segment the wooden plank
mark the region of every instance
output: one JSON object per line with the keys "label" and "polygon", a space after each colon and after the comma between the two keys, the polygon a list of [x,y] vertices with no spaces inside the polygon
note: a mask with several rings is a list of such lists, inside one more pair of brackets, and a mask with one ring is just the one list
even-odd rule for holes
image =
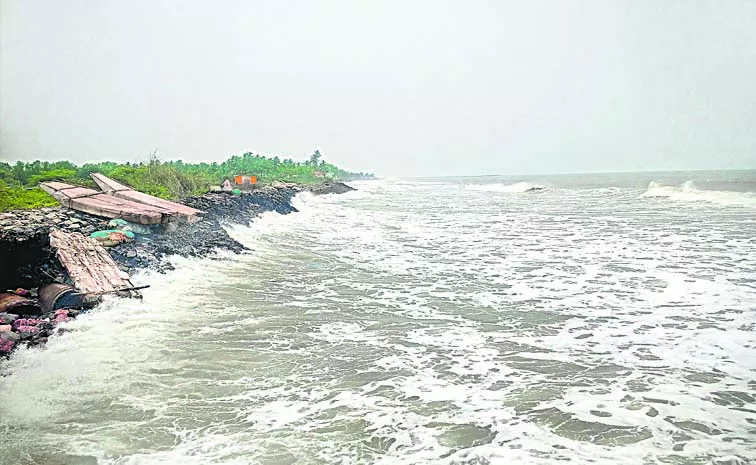
{"label": "wooden plank", "polygon": [[50,245],[56,251],[56,255],[63,266],[67,271],[76,289],[85,293],[109,293],[123,289],[128,289],[133,287],[127,274],[121,271],[115,262],[105,249],[93,240],[77,232],[67,233],[60,230],[53,230],[50,234]]}

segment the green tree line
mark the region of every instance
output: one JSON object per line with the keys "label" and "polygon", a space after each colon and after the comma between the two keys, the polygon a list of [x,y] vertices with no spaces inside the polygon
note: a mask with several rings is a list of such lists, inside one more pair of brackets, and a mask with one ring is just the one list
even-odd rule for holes
{"label": "green tree line", "polygon": [[0,162],[0,211],[58,205],[57,201],[38,187],[39,183],[49,181],[59,181],[73,184],[95,187],[89,175],[95,172],[99,172],[140,191],[162,198],[174,200],[207,192],[210,186],[218,185],[236,175],[256,175],[260,184],[266,184],[275,181],[287,181],[301,183],[321,182],[325,178],[345,181],[374,178],[373,174],[346,171],[324,160],[317,149],[308,160],[301,162],[288,158],[282,160],[278,156],[268,157],[248,152],[241,155],[235,155],[220,163],[189,163],[181,161],[162,161],[153,155],[149,161],[137,163],[122,163],[108,162],[77,165],[67,161],[49,162],[45,161],[19,162],[12,164]]}

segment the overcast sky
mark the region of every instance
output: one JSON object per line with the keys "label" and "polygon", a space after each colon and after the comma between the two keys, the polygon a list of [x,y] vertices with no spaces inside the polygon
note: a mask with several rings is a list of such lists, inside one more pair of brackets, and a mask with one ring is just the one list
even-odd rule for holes
{"label": "overcast sky", "polygon": [[1,0],[0,122],[2,159],[144,160],[155,147],[164,158],[211,161],[247,151],[304,159],[318,146],[325,158],[349,169],[374,171],[385,176],[409,175],[504,174],[670,169],[756,168],[756,0],[641,0],[619,1],[332,0],[142,1],[105,0]]}

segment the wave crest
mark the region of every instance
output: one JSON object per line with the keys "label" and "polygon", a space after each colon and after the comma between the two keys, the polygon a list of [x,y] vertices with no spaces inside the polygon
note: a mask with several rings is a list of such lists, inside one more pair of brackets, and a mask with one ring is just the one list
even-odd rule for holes
{"label": "wave crest", "polygon": [[756,208],[756,195],[751,192],[705,190],[697,188],[692,180],[688,180],[679,186],[671,186],[653,181],[650,182],[646,191],[640,196],[647,198],[667,198],[671,200],[685,202],[703,202],[729,206],[740,206]]}
{"label": "wave crest", "polygon": [[511,193],[515,193],[536,192],[546,190],[546,187],[541,185],[524,182],[518,182],[513,184],[504,184],[500,183],[492,184],[473,184],[465,186],[467,189],[477,191]]}

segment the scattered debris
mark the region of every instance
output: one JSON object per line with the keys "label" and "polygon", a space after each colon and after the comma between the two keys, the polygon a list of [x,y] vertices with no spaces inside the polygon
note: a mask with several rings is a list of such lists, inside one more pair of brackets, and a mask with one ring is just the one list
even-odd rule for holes
{"label": "scattered debris", "polygon": [[120,230],[103,230],[91,233],[89,237],[95,240],[104,247],[112,247],[127,242],[129,242],[135,239],[134,233],[130,231]]}

